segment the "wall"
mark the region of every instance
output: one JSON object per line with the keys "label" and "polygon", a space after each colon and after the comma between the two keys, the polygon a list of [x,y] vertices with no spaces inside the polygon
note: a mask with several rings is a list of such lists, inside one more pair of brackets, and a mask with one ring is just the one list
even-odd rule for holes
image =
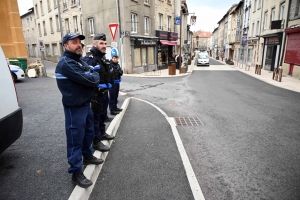
{"label": "wall", "polygon": [[17,0],[1,0],[0,3],[1,14],[0,15],[0,22],[1,26],[0,33],[0,47],[1,45],[4,52],[4,53],[7,58],[26,58],[28,59],[22,28],[20,16],[18,6]]}

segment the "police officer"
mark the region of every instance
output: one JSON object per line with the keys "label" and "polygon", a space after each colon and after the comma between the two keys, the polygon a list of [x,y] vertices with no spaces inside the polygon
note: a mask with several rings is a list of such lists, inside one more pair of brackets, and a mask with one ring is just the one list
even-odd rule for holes
{"label": "police officer", "polygon": [[109,108],[111,112],[121,112],[122,110],[122,109],[117,107],[117,102],[119,91],[121,79],[122,74],[123,76],[123,71],[120,66],[118,62],[118,55],[117,51],[112,51],[111,68],[113,69],[114,77],[114,83],[110,89],[109,90]]}
{"label": "police officer", "polygon": [[94,66],[94,70],[98,72],[100,76],[100,83],[96,89],[95,94],[92,100],[92,109],[94,117],[94,128],[95,136],[93,141],[93,145],[94,149],[102,152],[106,152],[110,150],[110,149],[100,141],[104,140],[113,140],[115,136],[112,136],[106,133],[105,125],[105,121],[107,116],[107,111],[109,99],[108,98],[108,90],[112,85],[114,80],[112,70],[110,69],[110,65],[109,61],[105,59],[107,41],[106,43],[106,35],[102,33],[94,36],[93,46],[91,49],[83,59],[85,61],[90,65]]}
{"label": "police officer", "polygon": [[73,174],[72,177],[72,182],[84,188],[91,186],[92,182],[85,177],[82,171],[82,156],[83,158],[83,164],[87,165],[90,164],[102,164],[104,161],[93,156],[93,149],[91,145],[94,137],[94,133],[93,114],[90,107],[90,102],[93,96],[94,87],[95,89],[99,82],[99,74],[95,72],[81,59],[82,55],[82,51],[81,40],[85,40],[85,36],[72,33],[68,33],[63,38],[62,42],[64,46],[65,50],[63,54],[60,58],[57,64],[55,72],[58,87],[62,95],[62,103],[64,108],[65,118],[65,126],[67,141],[67,154],[68,162],[70,165],[68,172]]}

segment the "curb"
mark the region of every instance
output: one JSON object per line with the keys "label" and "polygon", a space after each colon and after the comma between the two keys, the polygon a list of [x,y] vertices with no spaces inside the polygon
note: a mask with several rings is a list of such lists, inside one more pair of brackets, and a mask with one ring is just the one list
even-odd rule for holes
{"label": "curb", "polygon": [[[87,188],[82,188],[76,185],[74,189],[69,198],[69,200],[88,200],[93,190],[94,186],[101,171],[102,167],[105,163],[105,161],[103,164],[99,165],[87,165],[83,173],[89,179],[93,182],[93,185]],[[109,134],[115,136],[120,124],[122,119],[129,104],[130,100],[130,98],[126,98],[121,108],[124,110],[119,114],[115,116],[115,117],[110,124],[106,131]],[[96,150],[93,155],[98,158],[105,159],[107,156],[108,152],[101,152]],[[106,146],[111,147],[113,141],[103,141],[103,142]]]}

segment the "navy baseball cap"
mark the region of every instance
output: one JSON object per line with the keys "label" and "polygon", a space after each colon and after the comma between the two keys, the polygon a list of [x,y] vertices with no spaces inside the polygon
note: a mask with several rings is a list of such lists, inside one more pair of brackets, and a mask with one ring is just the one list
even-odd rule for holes
{"label": "navy baseball cap", "polygon": [[67,43],[68,40],[73,40],[71,39],[79,38],[80,40],[84,40],[85,38],[85,36],[83,35],[81,35],[73,33],[67,33],[63,38],[62,43],[63,41],[63,46],[66,42]]}

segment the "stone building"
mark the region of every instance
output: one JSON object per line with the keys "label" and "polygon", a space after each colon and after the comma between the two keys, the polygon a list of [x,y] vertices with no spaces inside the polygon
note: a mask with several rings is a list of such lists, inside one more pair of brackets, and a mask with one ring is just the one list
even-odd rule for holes
{"label": "stone building", "polygon": [[[57,62],[60,56],[63,52],[63,48],[61,42],[62,35],[61,32],[60,19],[58,5],[57,0],[33,0],[34,10],[36,22],[36,28],[35,28],[37,36],[37,45],[36,45],[37,51],[37,57],[41,57],[43,59],[55,62]],[[35,44],[32,44],[33,47]]]}
{"label": "stone building", "polygon": [[27,55],[30,57],[37,57],[39,49],[37,47],[37,41],[36,26],[36,22],[33,8],[30,8],[27,13],[26,13],[21,16],[21,18],[23,33],[26,45]]}

